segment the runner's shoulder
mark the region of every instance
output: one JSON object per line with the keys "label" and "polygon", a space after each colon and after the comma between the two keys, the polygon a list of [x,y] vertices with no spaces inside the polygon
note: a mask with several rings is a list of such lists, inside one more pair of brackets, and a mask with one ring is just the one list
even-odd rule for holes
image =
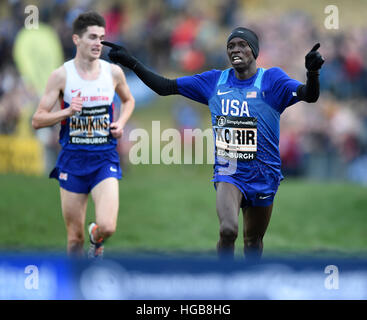
{"label": "runner's shoulder", "polygon": [[115,76],[120,75],[124,73],[122,69],[118,65],[113,63],[109,63],[111,68],[112,75]]}
{"label": "runner's shoulder", "polygon": [[58,68],[54,70],[51,74],[49,78],[49,81],[55,86],[59,88],[64,88],[66,80],[66,70],[64,66],[65,65],[63,65]]}
{"label": "runner's shoulder", "polygon": [[275,80],[282,77],[287,76],[287,75],[284,70],[279,67],[272,67],[265,70],[265,74],[264,75],[269,78],[273,80]]}
{"label": "runner's shoulder", "polygon": [[109,63],[111,68],[111,73],[115,83],[117,83],[116,84],[120,82],[126,78],[124,73],[121,67],[120,68],[117,64]]}

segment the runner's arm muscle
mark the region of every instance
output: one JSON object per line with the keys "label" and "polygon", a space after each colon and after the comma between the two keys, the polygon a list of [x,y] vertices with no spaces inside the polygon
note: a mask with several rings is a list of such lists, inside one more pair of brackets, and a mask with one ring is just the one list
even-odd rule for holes
{"label": "runner's arm muscle", "polygon": [[52,126],[63,120],[67,119],[71,114],[71,109],[68,108],[52,112],[53,108],[60,96],[61,91],[62,92],[65,85],[66,73],[63,67],[60,67],[52,72],[48,80],[45,91],[41,99],[38,107],[32,118],[32,125],[34,129],[40,129],[40,128]]}
{"label": "runner's arm muscle", "polygon": [[115,122],[111,124],[111,133],[118,139],[122,134],[123,129],[131,116],[135,107],[135,100],[131,93],[125,77],[124,73],[121,68],[116,65],[111,64],[111,68],[114,81],[115,85],[115,91],[119,96],[121,100],[122,104],[119,118]]}

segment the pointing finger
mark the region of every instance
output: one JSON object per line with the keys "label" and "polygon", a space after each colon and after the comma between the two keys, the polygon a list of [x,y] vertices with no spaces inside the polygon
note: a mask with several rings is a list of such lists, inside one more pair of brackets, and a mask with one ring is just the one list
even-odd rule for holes
{"label": "pointing finger", "polygon": [[320,43],[316,43],[318,44],[315,44],[311,50],[311,52],[317,51],[320,47]]}
{"label": "pointing finger", "polygon": [[101,41],[101,45],[102,44],[109,47],[113,49],[119,49],[122,47],[120,46],[115,44],[107,41]]}

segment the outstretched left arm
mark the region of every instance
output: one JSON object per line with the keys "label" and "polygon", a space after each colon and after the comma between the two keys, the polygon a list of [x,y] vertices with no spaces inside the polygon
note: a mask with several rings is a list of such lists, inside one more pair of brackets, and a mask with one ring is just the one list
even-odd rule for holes
{"label": "outstretched left arm", "polygon": [[307,80],[305,85],[300,85],[297,89],[297,95],[299,99],[308,102],[316,102],[318,99],[320,91],[319,78],[319,71],[324,62],[324,60],[321,55],[317,50],[319,49],[320,45],[318,42],[305,57],[305,66],[307,70]]}

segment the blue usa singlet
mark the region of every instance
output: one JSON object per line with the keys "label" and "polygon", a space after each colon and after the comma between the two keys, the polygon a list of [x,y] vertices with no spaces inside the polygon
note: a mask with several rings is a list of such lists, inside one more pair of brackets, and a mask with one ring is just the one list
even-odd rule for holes
{"label": "blue usa singlet", "polygon": [[[269,204],[275,193],[282,178],[281,169],[281,163],[279,151],[279,124],[280,116],[285,108],[299,101],[296,92],[298,86],[302,83],[288,77],[280,68],[272,68],[268,70],[258,67],[256,74],[248,79],[244,80],[237,79],[233,68],[222,71],[213,70],[189,77],[182,77],[177,80],[178,87],[181,94],[196,101],[207,104],[210,110],[215,146],[214,182],[224,181],[234,184],[240,189],[245,196],[251,194],[252,204],[265,205]],[[265,201],[257,203],[256,199]]]}

